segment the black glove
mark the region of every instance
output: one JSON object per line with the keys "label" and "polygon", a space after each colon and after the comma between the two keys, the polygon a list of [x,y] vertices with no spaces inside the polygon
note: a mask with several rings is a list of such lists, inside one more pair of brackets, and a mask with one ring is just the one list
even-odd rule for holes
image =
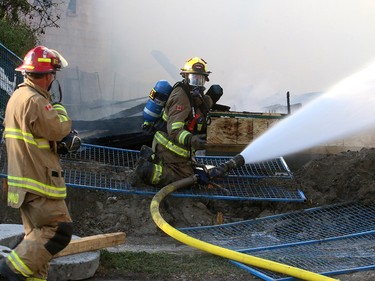
{"label": "black glove", "polygon": [[73,130],[65,137],[59,142],[57,142],[57,153],[60,154],[67,154],[71,152],[75,152],[79,149],[81,144],[81,140],[78,135],[77,131]]}
{"label": "black glove", "polygon": [[220,99],[223,94],[223,90],[221,86],[216,84],[215,85],[211,85],[206,94],[206,95],[210,96],[214,104],[216,104],[219,99]]}
{"label": "black glove", "polygon": [[150,135],[154,134],[155,132],[154,124],[149,122],[147,122],[145,121],[142,125],[141,127],[142,129],[145,133],[145,134]]}
{"label": "black glove", "polygon": [[190,144],[192,148],[196,150],[200,150],[205,149],[207,144],[206,139],[206,135],[204,134],[197,134],[199,135],[194,135],[191,137]]}

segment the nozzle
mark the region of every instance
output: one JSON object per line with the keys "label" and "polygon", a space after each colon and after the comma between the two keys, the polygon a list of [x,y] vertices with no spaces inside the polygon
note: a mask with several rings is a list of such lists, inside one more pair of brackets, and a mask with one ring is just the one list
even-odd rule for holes
{"label": "nozzle", "polygon": [[245,164],[245,160],[243,156],[240,154],[237,155],[228,161],[219,165],[219,166],[209,170],[209,174],[211,179],[213,179],[219,177],[223,177],[227,175],[230,171],[241,166]]}
{"label": "nozzle", "polygon": [[245,164],[245,160],[243,156],[240,154],[237,155],[228,161],[221,165],[225,165],[227,168],[227,173],[235,168],[239,167]]}

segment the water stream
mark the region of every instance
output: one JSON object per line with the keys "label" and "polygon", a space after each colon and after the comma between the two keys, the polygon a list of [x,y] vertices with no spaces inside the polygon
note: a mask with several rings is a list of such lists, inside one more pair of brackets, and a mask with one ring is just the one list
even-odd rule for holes
{"label": "water stream", "polygon": [[341,81],[319,97],[306,105],[296,112],[284,119],[280,121],[248,145],[241,153],[247,163],[259,162],[295,153],[322,144],[347,137],[355,134],[364,132],[375,127],[375,62],[362,70]]}

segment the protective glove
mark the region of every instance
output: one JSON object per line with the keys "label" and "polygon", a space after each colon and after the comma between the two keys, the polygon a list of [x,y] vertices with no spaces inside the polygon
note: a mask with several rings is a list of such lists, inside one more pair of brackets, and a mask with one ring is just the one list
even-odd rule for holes
{"label": "protective glove", "polygon": [[142,124],[141,129],[142,127],[142,130],[146,133],[144,134],[151,135],[155,133],[154,123],[152,123],[146,121]]}
{"label": "protective glove", "polygon": [[223,90],[221,86],[216,84],[215,85],[211,85],[209,89],[206,94],[206,95],[210,96],[214,104],[216,104],[219,99],[220,99],[223,94]]}
{"label": "protective glove", "polygon": [[204,134],[197,134],[199,135],[194,135],[191,137],[190,144],[192,148],[196,150],[200,150],[205,149],[207,144],[206,139],[206,135]]}
{"label": "protective glove", "polygon": [[57,153],[60,154],[67,154],[69,153],[78,151],[78,148],[79,150],[81,144],[81,140],[79,136],[78,135],[77,131],[73,130],[65,137],[61,140],[62,141],[57,142]]}

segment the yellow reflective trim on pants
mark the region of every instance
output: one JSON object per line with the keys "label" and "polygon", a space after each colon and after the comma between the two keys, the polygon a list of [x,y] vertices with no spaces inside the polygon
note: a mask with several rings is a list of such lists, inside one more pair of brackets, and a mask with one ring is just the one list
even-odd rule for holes
{"label": "yellow reflective trim on pants", "polygon": [[64,199],[66,196],[66,187],[56,187],[45,184],[41,182],[39,182],[33,179],[27,178],[17,177],[8,175],[8,185],[11,186],[19,187],[30,190],[36,191],[47,196],[56,198],[57,199]]}
{"label": "yellow reflective trim on pants", "polygon": [[34,139],[33,135],[30,133],[25,132],[19,129],[6,128],[4,137],[6,138],[10,138],[22,140],[30,144],[35,145],[39,148],[42,149],[50,149],[49,141],[45,139]]}
{"label": "yellow reflective trim on pants", "polygon": [[22,261],[14,250],[13,250],[9,256],[8,254],[8,259],[9,261],[14,267],[17,271],[25,277],[28,277],[33,274],[33,273],[29,267]]}
{"label": "yellow reflective trim on pants", "polygon": [[162,118],[166,123],[168,120],[168,116],[165,111],[163,111]]}
{"label": "yellow reflective trim on pants", "polygon": [[155,140],[169,150],[178,155],[185,158],[189,158],[190,156],[190,151],[180,147],[169,140],[160,133],[160,131],[157,131],[155,135]]}
{"label": "yellow reflective trim on pants", "polygon": [[160,180],[160,178],[162,174],[162,166],[157,164],[154,164],[154,169],[155,167],[152,179],[152,184],[158,184]]}
{"label": "yellow reflective trim on pants", "polygon": [[181,132],[178,138],[178,142],[183,145],[185,144],[186,137],[191,134],[191,133],[185,130]]}

